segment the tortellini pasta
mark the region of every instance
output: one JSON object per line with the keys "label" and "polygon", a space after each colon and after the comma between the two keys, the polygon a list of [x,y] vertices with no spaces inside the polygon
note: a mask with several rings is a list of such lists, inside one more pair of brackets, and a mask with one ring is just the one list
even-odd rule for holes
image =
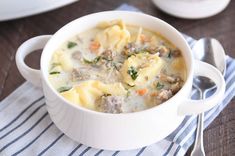
{"label": "tortellini pasta", "polygon": [[93,110],[95,109],[95,101],[103,95],[107,94],[119,96],[123,96],[127,94],[127,92],[121,83],[106,84],[96,80],[90,80],[82,82],[76,86],[74,86],[71,90],[61,93],[61,95],[71,102]]}
{"label": "tortellini pasta", "polygon": [[64,92],[61,93],[61,94],[63,97],[69,101],[74,104],[81,104],[80,96],[77,92],[76,89],[73,88],[68,91]]}
{"label": "tortellini pasta", "polygon": [[130,39],[130,35],[129,31],[125,28],[124,24],[115,24],[112,26],[110,26],[106,28],[102,31],[97,34],[95,40],[99,42],[104,49],[109,49],[114,50],[118,52],[120,52],[123,48],[129,41]]}
{"label": "tortellini pasta", "polygon": [[67,54],[61,51],[56,51],[53,56],[52,61],[55,63],[60,64],[57,66],[61,66],[64,71],[71,71],[71,70],[73,67],[73,65],[70,58],[70,55]]}
{"label": "tortellini pasta", "polygon": [[115,20],[109,21],[105,21],[98,23],[97,28],[105,29],[106,28],[116,25],[120,26],[122,29],[126,29],[126,26],[123,20],[119,19]]}
{"label": "tortellini pasta", "polygon": [[[148,53],[140,53],[142,54],[133,55],[126,60],[123,65],[120,71],[123,77],[124,82],[132,86],[137,85],[143,85],[148,81],[150,80],[159,73],[164,63],[163,61],[157,54],[153,55],[152,55]],[[137,71],[138,77],[134,80],[128,72],[131,68],[135,68]]]}

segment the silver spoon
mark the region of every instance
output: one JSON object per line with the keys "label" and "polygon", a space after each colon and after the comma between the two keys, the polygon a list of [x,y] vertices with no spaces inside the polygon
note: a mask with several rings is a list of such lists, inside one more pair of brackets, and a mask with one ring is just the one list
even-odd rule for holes
{"label": "silver spoon", "polygon": [[[210,64],[214,66],[224,75],[226,68],[225,52],[222,46],[218,40],[211,38],[203,38],[199,40],[198,40],[193,47],[194,58]],[[198,121],[197,128],[196,138],[193,150],[192,151],[191,156],[205,156],[205,153],[203,143],[203,137],[204,117],[204,113],[200,113],[198,117]],[[203,77],[199,76],[194,78],[194,80],[193,84],[195,88],[199,90],[200,94],[200,99],[205,99],[206,97],[207,92],[215,88],[215,84],[210,79]]]}

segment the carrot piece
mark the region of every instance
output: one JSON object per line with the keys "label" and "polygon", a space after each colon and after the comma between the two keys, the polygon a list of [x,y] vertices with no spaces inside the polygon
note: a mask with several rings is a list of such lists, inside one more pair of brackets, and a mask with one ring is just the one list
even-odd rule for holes
{"label": "carrot piece", "polygon": [[146,42],[150,42],[150,38],[147,36],[143,34],[141,34],[140,37],[140,39],[142,43]]}
{"label": "carrot piece", "polygon": [[144,89],[136,90],[137,94],[140,94],[138,95],[142,96],[147,93],[148,90],[145,88]]}
{"label": "carrot piece", "polygon": [[156,92],[152,92],[154,93],[151,93],[152,98],[153,97],[158,95],[158,93]]}
{"label": "carrot piece", "polygon": [[96,53],[100,47],[100,43],[96,41],[92,41],[90,44],[89,49],[92,51],[90,52],[95,52]]}

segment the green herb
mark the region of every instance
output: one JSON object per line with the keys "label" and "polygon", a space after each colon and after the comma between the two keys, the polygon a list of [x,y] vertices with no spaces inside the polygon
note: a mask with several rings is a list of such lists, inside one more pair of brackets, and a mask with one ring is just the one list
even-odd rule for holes
{"label": "green herb", "polygon": [[99,56],[97,57],[96,58],[92,60],[88,60],[84,58],[83,59],[84,62],[88,64],[96,64],[98,61],[99,63],[99,61],[101,57]]}
{"label": "green herb", "polygon": [[95,63],[96,65],[97,61],[98,63],[101,57],[99,56],[97,57],[93,60],[94,65]]}
{"label": "green herb", "polygon": [[172,52],[170,50],[167,57],[170,58],[172,57]]}
{"label": "green herb", "polygon": [[138,75],[137,69],[132,66],[128,69],[127,73],[131,76],[131,77],[133,80],[137,80],[135,79],[139,76]]}
{"label": "green herb", "polygon": [[61,73],[57,71],[53,71],[49,73],[51,74],[49,75],[59,74]]}
{"label": "green herb", "polygon": [[116,69],[115,70],[119,71],[119,68],[116,62],[112,62],[112,66]]}
{"label": "green herb", "polygon": [[159,81],[156,86],[157,90],[159,90],[163,88],[164,86],[164,84],[161,84]]}
{"label": "green herb", "polygon": [[111,96],[111,94],[105,94],[102,96],[106,97]]}
{"label": "green herb", "polygon": [[65,87],[61,87],[56,90],[59,90],[57,91],[61,93],[69,90],[73,87],[63,86]]}
{"label": "green herb", "polygon": [[134,87],[135,85],[126,84],[130,87]]}
{"label": "green herb", "polygon": [[77,43],[69,41],[67,45],[67,48],[70,49],[76,46],[77,44]]}
{"label": "green herb", "polygon": [[84,58],[83,57],[83,61],[88,64],[92,64],[93,62]]}
{"label": "green herb", "polygon": [[128,54],[127,57],[128,58],[132,56],[132,55],[136,55],[133,53],[132,54]]}

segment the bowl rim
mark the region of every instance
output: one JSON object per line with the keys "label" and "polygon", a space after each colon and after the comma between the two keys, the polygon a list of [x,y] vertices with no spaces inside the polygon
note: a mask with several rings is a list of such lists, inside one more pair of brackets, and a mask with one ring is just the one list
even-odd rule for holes
{"label": "bowl rim", "polygon": [[[42,79],[47,86],[54,95],[68,105],[74,107],[72,108],[77,109],[80,111],[95,115],[110,117],[122,117],[139,115],[153,111],[159,110],[161,108],[166,107],[168,103],[169,104],[179,96],[186,88],[186,84],[190,84],[190,79],[192,79],[193,73],[193,59],[191,49],[182,34],[175,28],[166,22],[160,19],[150,15],[143,13],[139,12],[127,11],[119,11],[113,10],[115,11],[105,11],[89,14],[78,18],[66,24],[54,33],[44,47],[41,55],[40,64],[41,75]],[[79,21],[89,17],[94,16],[100,15],[101,14],[127,14],[132,16],[136,16],[138,19],[141,15],[143,19],[144,18],[150,18],[156,22],[160,23],[166,26],[168,30],[169,29],[172,29],[174,32],[183,42],[182,42],[187,49],[188,52],[190,52],[189,57],[190,55],[190,60],[188,66],[186,63],[187,73],[186,80],[184,84],[180,90],[173,96],[171,98],[164,102],[159,105],[139,111],[135,112],[122,113],[118,114],[100,112],[93,110],[77,105],[74,104],[68,101],[59,94],[49,81],[48,76],[48,74],[43,66],[45,57],[46,55],[46,50],[51,43],[51,42],[55,37],[58,33],[63,33],[64,29],[66,30],[72,25],[79,23]],[[118,20],[121,17],[117,17]],[[161,33],[160,30],[158,33],[162,34]],[[165,37],[164,35],[161,36]]]}

